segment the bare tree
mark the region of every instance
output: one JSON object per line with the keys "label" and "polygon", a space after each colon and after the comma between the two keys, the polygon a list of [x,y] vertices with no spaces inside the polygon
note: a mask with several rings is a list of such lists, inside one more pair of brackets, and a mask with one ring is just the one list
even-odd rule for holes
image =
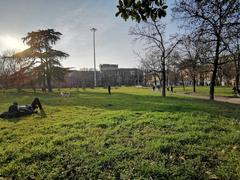
{"label": "bare tree", "polygon": [[232,31],[229,31],[227,32],[230,38],[228,39],[223,39],[224,44],[227,46],[227,51],[228,51],[230,56],[229,57],[232,61],[234,65],[235,71],[235,83],[237,90],[240,90],[240,56],[240,24],[236,29],[232,29]]}
{"label": "bare tree", "polygon": [[200,53],[204,50],[207,51],[199,40],[200,39],[194,40],[196,39],[189,37],[191,36],[183,36],[179,47],[178,48],[181,53],[182,59],[180,63],[179,62],[180,69],[185,70],[191,78],[192,79],[193,89],[194,94],[196,91],[196,85],[197,77],[200,71],[201,59],[203,54]]}
{"label": "bare tree", "polygon": [[236,87],[239,91],[240,89],[240,47],[239,42],[236,47],[236,50],[234,54],[233,55],[232,53],[234,62],[235,68],[235,79]]}
{"label": "bare tree", "polygon": [[3,83],[1,82],[3,82],[4,68],[4,60],[0,54],[0,80],[1,84],[0,82],[0,88],[3,88]]}
{"label": "bare tree", "polygon": [[222,41],[229,38],[228,31],[230,31],[236,27],[240,25],[239,10],[240,4],[240,0],[210,0],[212,1],[206,0],[197,1],[193,0],[181,0],[177,1],[173,10],[175,13],[175,19],[181,18],[186,26],[184,26],[194,34],[198,36],[200,35],[205,41],[205,43],[211,44],[212,47],[214,47],[214,55],[210,59],[213,61],[211,62],[213,67],[210,88],[210,99],[214,101],[214,90],[217,72],[219,66],[224,63],[219,61],[221,53],[225,51],[226,47]]}
{"label": "bare tree", "polygon": [[2,66],[1,70],[3,74],[2,75],[2,81],[5,85],[5,87],[10,87],[8,86],[15,87],[19,90],[21,90],[22,87],[27,84],[30,78],[29,73],[30,72],[33,65],[32,61],[31,60],[30,62],[28,58],[23,58],[17,55],[14,50],[10,51],[10,50],[4,52],[1,59],[2,59]]}
{"label": "bare tree", "polygon": [[12,81],[10,81],[10,76],[15,72],[16,66],[16,60],[15,62],[13,58],[9,58],[12,57],[15,53],[15,51],[13,50],[8,50],[4,51],[0,59],[0,65],[1,63],[0,70],[0,74],[1,86],[5,88],[9,88]]}
{"label": "bare tree", "polygon": [[185,91],[185,79],[187,75],[185,70],[185,66],[181,65],[183,64],[183,58],[180,54],[178,50],[176,50],[178,49],[174,50],[170,58],[170,63],[169,63],[173,73],[174,73],[174,77],[176,80],[174,81],[181,83],[182,86],[184,91]]}
{"label": "bare tree", "polygon": [[151,49],[152,52],[156,52],[156,61],[147,61],[152,67],[156,66],[155,69],[158,69],[158,67],[161,67],[160,73],[161,71],[162,87],[162,96],[165,97],[166,95],[166,62],[172,52],[178,43],[180,41],[177,41],[173,43],[171,43],[164,38],[165,30],[166,25],[162,24],[159,23],[159,21],[157,22],[148,22],[143,24],[145,25],[141,26],[137,25],[136,27],[130,29],[130,35],[131,35],[135,36],[135,40],[142,40],[146,43],[147,49]]}
{"label": "bare tree", "polygon": [[143,55],[145,56],[141,56],[140,53],[136,53],[137,56],[140,60],[140,65],[142,70],[149,75],[153,76],[154,80],[155,87],[157,84],[157,77],[160,81],[161,77],[161,68],[162,70],[161,64],[158,59],[159,57],[157,55],[158,52],[155,52],[150,50]]}

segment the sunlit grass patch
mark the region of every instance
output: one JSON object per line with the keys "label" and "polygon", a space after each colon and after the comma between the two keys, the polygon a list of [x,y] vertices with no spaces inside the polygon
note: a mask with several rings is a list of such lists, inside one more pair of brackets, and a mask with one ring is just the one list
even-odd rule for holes
{"label": "sunlit grass patch", "polygon": [[173,179],[209,179],[213,178],[226,179],[240,179],[240,126],[239,122],[240,106],[204,100],[198,100],[173,96],[164,98],[160,97],[159,93],[153,92],[149,89],[141,88],[125,88],[112,89],[113,95],[107,95],[107,90],[103,88],[79,90],[66,90],[72,92],[70,97],[61,97],[58,92],[43,94],[39,92],[35,94],[28,90],[18,93],[13,90],[0,94],[0,110],[5,111],[12,101],[16,101],[22,104],[29,103],[36,96],[40,98],[47,114],[47,118],[42,118],[36,114],[22,118],[7,120],[0,119],[0,176],[21,179],[33,178],[38,179],[82,178],[97,179]]}

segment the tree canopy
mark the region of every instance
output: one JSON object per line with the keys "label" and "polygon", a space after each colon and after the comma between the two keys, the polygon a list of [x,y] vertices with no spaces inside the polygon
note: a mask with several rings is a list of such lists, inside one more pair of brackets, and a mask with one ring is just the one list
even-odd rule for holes
{"label": "tree canopy", "polygon": [[168,6],[166,5],[164,0],[119,0],[119,4],[117,5],[118,11],[115,16],[119,16],[120,15],[124,20],[128,20],[130,18],[133,20],[138,22],[139,23],[141,21],[145,21],[146,22],[149,18],[153,21],[157,21],[156,20],[166,16],[166,10]]}
{"label": "tree canopy", "polygon": [[221,62],[220,56],[225,53],[226,49],[226,45],[224,42],[232,38],[231,35],[235,36],[235,32],[239,31],[240,20],[239,15],[239,10],[240,4],[239,0],[210,0],[180,0],[177,1],[173,10],[175,13],[175,19],[182,19],[185,26],[189,33],[197,37],[201,37],[202,43],[206,44],[211,48],[213,53],[211,57],[208,58],[212,60],[211,64],[213,68],[210,86],[210,99],[213,100],[214,98],[214,88],[217,75],[217,71],[220,65],[221,65],[227,62]]}
{"label": "tree canopy", "polygon": [[[34,61],[38,58],[38,62],[34,62],[39,64],[32,69],[37,72],[33,73],[39,77],[37,79],[41,80],[43,88],[45,88],[47,82],[48,91],[52,91],[52,86],[51,82],[54,78],[55,77],[58,79],[63,79],[62,77],[60,78],[59,74],[63,75],[67,72],[68,68],[64,68],[61,66],[60,59],[65,58],[69,56],[67,53],[57,50],[53,49],[52,46],[56,44],[56,41],[60,40],[61,33],[57,32],[53,29],[49,29],[45,30],[41,30],[29,32],[26,37],[22,38],[25,43],[30,46],[29,48],[24,51],[20,53],[18,53],[18,56],[23,57],[30,57]],[[63,73],[58,73],[61,71]]]}

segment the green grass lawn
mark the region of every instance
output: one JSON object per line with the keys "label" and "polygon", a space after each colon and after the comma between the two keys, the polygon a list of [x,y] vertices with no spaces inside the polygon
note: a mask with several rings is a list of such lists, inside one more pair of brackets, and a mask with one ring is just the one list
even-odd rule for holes
{"label": "green grass lawn", "polygon": [[[215,95],[218,96],[230,96],[228,97],[234,96],[232,88],[234,87],[230,87],[224,86],[225,87],[220,86],[216,86],[215,89]],[[209,96],[209,86],[196,86],[196,93],[194,94],[204,96]],[[175,87],[174,90],[175,92],[186,93],[192,93],[193,91],[193,87],[191,86],[187,86],[186,85],[185,90],[184,92],[183,87],[179,86]]]}
{"label": "green grass lawn", "polygon": [[43,94],[39,92],[34,95],[30,90],[18,93],[13,90],[5,92],[0,92],[0,111],[5,111],[11,102],[16,101],[20,104],[29,103],[36,95],[40,98],[47,114],[47,118],[42,118],[37,114],[23,118],[8,120],[0,119],[0,177],[24,179],[156,179],[240,179],[240,105],[234,105],[225,103],[171,96],[164,98],[160,97],[159,93],[143,88],[125,88],[113,89],[113,94],[109,96],[106,89],[89,89],[77,91],[71,89],[71,96],[67,98],[60,97],[59,92]]}

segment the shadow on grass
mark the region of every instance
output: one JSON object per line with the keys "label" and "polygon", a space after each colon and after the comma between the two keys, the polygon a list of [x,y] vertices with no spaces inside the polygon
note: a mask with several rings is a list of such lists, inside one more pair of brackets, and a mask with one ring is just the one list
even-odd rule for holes
{"label": "shadow on grass", "polygon": [[114,93],[111,96],[104,92],[100,92],[84,91],[85,92],[72,91],[70,97],[61,97],[58,92],[50,93],[33,93],[29,92],[13,93],[8,93],[6,97],[2,99],[5,103],[9,102],[14,99],[20,103],[25,104],[29,104],[33,98],[37,95],[42,102],[43,106],[62,106],[60,107],[69,106],[84,106],[88,108],[96,108],[108,110],[125,110],[132,111],[155,112],[189,112],[208,113],[213,116],[222,116],[231,118],[240,119],[239,115],[240,113],[240,105],[236,105],[228,103],[222,102],[216,102],[207,100],[184,97],[175,97],[173,96],[164,98],[157,94],[133,94],[120,92]]}
{"label": "shadow on grass", "polygon": [[106,93],[98,92],[86,92],[78,92],[71,94],[71,98],[62,98],[56,97],[56,101],[53,95],[51,101],[46,102],[47,105],[54,106],[84,106],[90,108],[97,108],[109,110],[126,110],[133,111],[156,112],[203,112],[208,113],[215,116],[219,116],[219,115],[231,118],[240,119],[239,115],[240,111],[240,105],[236,105],[228,103],[200,99],[181,97],[172,97],[174,96],[164,98],[157,94],[151,95],[143,95],[123,93],[113,93],[111,96]]}
{"label": "shadow on grass", "polygon": [[[7,121],[12,123],[16,123],[22,120],[23,118],[33,116],[31,115],[25,115],[20,117],[14,118],[0,118],[0,120],[2,120]],[[37,112],[39,113],[33,113],[38,115],[34,118],[39,119],[43,119],[47,118],[47,114],[44,112],[45,113],[41,112]]]}

